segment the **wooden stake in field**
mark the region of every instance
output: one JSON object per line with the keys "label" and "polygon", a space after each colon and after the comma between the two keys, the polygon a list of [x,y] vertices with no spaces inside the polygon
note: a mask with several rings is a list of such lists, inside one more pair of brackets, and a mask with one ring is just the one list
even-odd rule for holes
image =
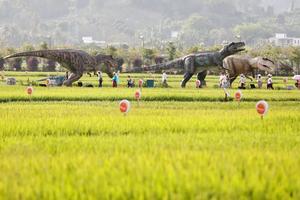
{"label": "wooden stake in field", "polygon": [[256,105],[256,109],[258,113],[261,117],[262,121],[264,117],[266,114],[267,114],[269,106],[267,102],[263,100],[259,101]]}
{"label": "wooden stake in field", "polygon": [[31,102],[33,91],[33,87],[31,86],[29,86],[26,91],[27,91],[27,94],[29,95],[29,99]]}
{"label": "wooden stake in field", "polygon": [[141,98],[141,91],[139,88],[135,93],[135,99],[136,97],[138,107],[139,107],[139,103]]}
{"label": "wooden stake in field", "polygon": [[119,105],[119,107],[122,114],[123,112],[124,116],[127,116],[125,115],[129,112],[130,108],[130,102],[127,100],[122,100]]}

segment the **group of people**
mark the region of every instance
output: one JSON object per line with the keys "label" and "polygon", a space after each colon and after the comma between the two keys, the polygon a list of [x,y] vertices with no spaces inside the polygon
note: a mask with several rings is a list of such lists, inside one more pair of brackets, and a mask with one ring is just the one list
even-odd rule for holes
{"label": "group of people", "polygon": [[[117,87],[119,82],[119,76],[120,72],[118,71],[119,72],[114,72],[113,74],[112,81],[112,85],[113,87]],[[98,80],[98,87],[103,87],[103,75],[101,71],[99,71],[97,72]]]}
{"label": "group of people", "polygon": [[[112,82],[112,87],[118,87],[119,81],[119,76],[120,72],[118,71],[119,72],[115,72],[113,73]],[[130,88],[134,87],[135,85],[135,83],[134,78],[133,80],[129,74],[127,77],[127,87]],[[162,77],[162,83],[163,87],[168,87],[167,80],[167,73],[165,72],[163,72]],[[103,80],[103,76],[101,71],[99,71],[98,73],[97,71],[99,85],[97,86],[102,87],[103,85],[102,86]]]}
{"label": "group of people", "polygon": [[[230,79],[228,74],[222,73],[221,74],[219,80],[219,87],[222,88],[229,88],[230,86]],[[120,71],[118,71],[113,73],[112,82],[112,87],[118,87],[118,85],[120,81],[119,79]],[[239,89],[246,89],[246,76],[243,74],[240,75],[239,85]],[[269,89],[274,90],[272,76],[273,75],[269,74],[268,73],[266,81],[267,85],[267,89]],[[258,88],[260,89],[264,86],[263,85],[264,80],[261,74],[258,74],[256,79]],[[135,86],[135,82],[134,79],[132,79],[130,75],[128,75],[127,80],[127,88],[131,88]],[[97,71],[98,81],[98,86],[101,87],[103,86],[103,75],[101,71]],[[163,87],[168,87],[167,80],[168,76],[166,72],[163,72],[162,77],[162,82],[161,82]],[[299,88],[300,90],[300,80],[297,79],[296,82],[295,86]],[[65,79],[69,79],[69,74],[70,73],[66,72]],[[250,84],[251,88],[255,88],[255,85],[252,83]],[[288,82],[286,80],[284,78],[284,82]]]}
{"label": "group of people", "polygon": [[[113,73],[112,84],[113,87],[117,87],[117,86],[119,82],[119,72],[120,71],[116,72]],[[103,75],[101,71],[99,71],[97,72],[98,80],[98,87],[103,87]]]}
{"label": "group of people", "polygon": [[[230,82],[228,74],[223,73],[220,75],[219,82],[219,86],[222,88],[226,88],[230,87]],[[112,83],[112,87],[117,87],[119,83],[119,76],[120,72],[119,71],[113,73]],[[246,77],[243,73],[242,75],[241,73],[239,83],[240,84],[239,89],[246,89]],[[273,86],[272,75],[270,74],[268,74],[267,83],[267,89],[274,89]],[[128,75],[127,80],[127,87],[130,88],[134,87],[135,83],[135,81],[130,77],[132,76]],[[257,87],[261,89],[263,85],[263,79],[260,73],[257,76]],[[165,72],[163,72],[162,77],[162,85],[163,87],[167,87],[168,86],[167,81],[167,73]],[[97,72],[98,77],[99,87],[102,87],[103,85],[103,76],[101,71]]]}
{"label": "group of people", "polygon": [[[268,74],[267,77],[266,81],[267,85],[267,89],[271,89],[274,90],[273,85],[272,75],[270,74]],[[260,90],[263,86],[263,83],[264,81],[261,74],[258,74],[257,77],[257,85]],[[246,80],[246,79],[245,75],[241,74],[243,75],[240,75],[244,77],[244,81],[247,81]],[[244,82],[244,86],[245,86],[245,84],[246,82]],[[256,86],[252,87],[255,88],[255,87]],[[246,88],[241,88],[244,89]]]}
{"label": "group of people", "polygon": [[[222,88],[226,88],[230,87],[230,82],[228,74],[223,73],[220,75],[219,82],[219,86]],[[243,74],[240,75],[239,85],[238,89],[246,89],[246,76]],[[266,81],[267,81],[267,89],[271,89],[274,90],[273,85],[272,75],[270,74],[268,74],[267,77],[268,77]],[[263,86],[263,79],[260,73],[259,75],[258,73],[257,78],[257,85],[260,90]],[[253,84],[251,84],[251,88],[255,88],[255,85]]]}
{"label": "group of people", "polygon": [[[274,90],[273,85],[272,75],[270,74],[268,74],[267,83],[267,89],[270,89]],[[261,74],[258,74],[257,78],[258,88],[262,88],[263,82],[263,80]]]}

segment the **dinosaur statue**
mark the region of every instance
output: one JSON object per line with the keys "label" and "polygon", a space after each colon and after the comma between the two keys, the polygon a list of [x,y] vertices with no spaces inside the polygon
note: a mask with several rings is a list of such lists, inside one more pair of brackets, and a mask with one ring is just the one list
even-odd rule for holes
{"label": "dinosaur statue", "polygon": [[125,72],[129,72],[154,71],[160,70],[177,69],[175,70],[184,71],[184,78],[181,83],[181,87],[185,87],[187,82],[189,81],[194,74],[198,73],[197,76],[200,81],[201,81],[202,85],[205,85],[205,78],[207,74],[207,70],[212,66],[218,66],[223,67],[223,59],[229,56],[244,50],[245,42],[233,42],[224,46],[222,50],[218,51],[205,52],[201,52],[192,54],[186,56],[175,60],[160,64],[141,68],[134,68]]}
{"label": "dinosaur statue", "polygon": [[[255,57],[255,58],[248,56],[242,56],[234,55],[228,57],[224,59],[223,63],[223,67],[227,69],[227,73],[229,74],[230,84],[232,84],[237,77],[241,74],[247,75],[245,74],[251,73],[254,79],[255,77],[255,70],[259,70],[266,71],[270,73],[272,73],[275,66],[275,63],[271,60],[267,58],[263,57]],[[253,79],[247,76],[246,75],[247,78],[252,80]]]}
{"label": "dinosaur statue", "polygon": [[[66,49],[62,49],[60,50],[46,50],[32,51],[13,54],[8,56],[4,57],[4,60],[12,58],[21,57],[37,57],[44,58],[55,61],[61,64],[61,66],[65,68],[71,72],[71,73],[67,80],[65,80],[63,84],[66,86],[72,86],[72,83],[80,79],[85,72],[92,72],[97,73],[95,72],[101,70],[106,73],[107,73],[109,77],[113,78],[113,71],[112,67],[117,67],[117,62],[109,55],[105,55],[99,54],[95,56],[92,56],[85,52],[80,50]],[[101,64],[105,64],[106,66],[102,68]]]}

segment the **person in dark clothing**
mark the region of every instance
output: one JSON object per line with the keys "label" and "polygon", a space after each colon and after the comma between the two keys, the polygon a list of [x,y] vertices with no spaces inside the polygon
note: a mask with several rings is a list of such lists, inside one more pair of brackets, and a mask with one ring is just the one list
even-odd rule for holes
{"label": "person in dark clothing", "polygon": [[97,72],[98,77],[99,87],[101,88],[102,87],[103,79],[102,72],[100,71]]}
{"label": "person in dark clothing", "polygon": [[133,86],[133,81],[131,77],[129,75],[127,81],[127,86],[128,88],[132,88]]}

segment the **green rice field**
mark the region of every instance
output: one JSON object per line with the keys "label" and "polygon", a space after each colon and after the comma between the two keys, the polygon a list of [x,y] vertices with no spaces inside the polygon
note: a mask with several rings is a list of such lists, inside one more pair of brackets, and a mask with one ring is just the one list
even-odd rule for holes
{"label": "green rice field", "polygon": [[[202,89],[195,89],[195,77],[184,90],[178,86],[182,77],[178,75],[169,75],[169,87],[142,88],[142,101],[138,104],[133,97],[137,88],[126,88],[126,75],[122,75],[120,88],[111,88],[110,79],[105,77],[104,88],[54,87],[42,87],[34,86],[34,93],[30,99],[26,93],[27,86],[19,83],[40,79],[49,74],[41,73],[25,73],[16,72],[4,74],[8,77],[16,77],[18,82],[17,86],[8,86],[1,82],[0,91],[0,199],[217,199],[300,199],[300,90],[286,90],[281,77],[274,77],[275,90],[271,91],[263,89],[243,90],[243,100],[239,103],[233,100],[234,94],[237,90],[237,82],[229,89],[230,99],[225,103],[223,90],[218,88],[218,77],[212,75],[207,78],[208,86]],[[263,99],[269,103],[269,111],[262,121],[255,109],[256,102]],[[131,100],[131,110],[126,116],[119,111],[119,102],[123,99]],[[132,74],[136,81],[140,78],[153,78],[160,83],[160,75]],[[98,78],[85,76],[81,79],[96,86]],[[288,85],[293,85],[293,81],[289,80]]]}

